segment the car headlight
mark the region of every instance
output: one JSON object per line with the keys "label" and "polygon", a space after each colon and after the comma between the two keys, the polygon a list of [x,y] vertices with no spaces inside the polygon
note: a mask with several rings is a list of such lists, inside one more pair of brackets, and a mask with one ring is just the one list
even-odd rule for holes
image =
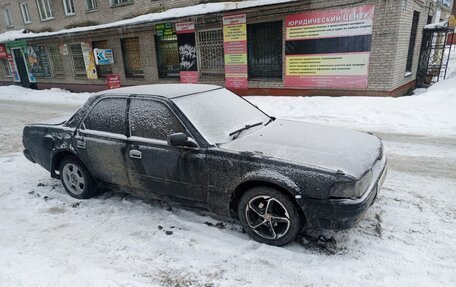
{"label": "car headlight", "polygon": [[355,182],[347,183],[338,183],[334,184],[330,192],[330,197],[335,198],[358,198],[362,196],[367,190],[371,182],[372,178],[372,171],[370,171],[360,180]]}

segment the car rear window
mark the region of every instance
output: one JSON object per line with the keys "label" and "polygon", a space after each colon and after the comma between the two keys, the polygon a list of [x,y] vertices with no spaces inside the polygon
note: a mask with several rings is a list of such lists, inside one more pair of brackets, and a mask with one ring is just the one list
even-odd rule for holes
{"label": "car rear window", "polygon": [[126,131],[126,98],[106,98],[108,99],[103,99],[96,104],[84,121],[85,129],[93,130],[125,135]]}

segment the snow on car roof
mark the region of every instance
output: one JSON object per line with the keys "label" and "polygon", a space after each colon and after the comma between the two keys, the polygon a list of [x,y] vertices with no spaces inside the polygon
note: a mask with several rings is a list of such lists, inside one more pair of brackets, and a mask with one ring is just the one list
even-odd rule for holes
{"label": "snow on car roof", "polygon": [[145,85],[133,86],[121,88],[105,91],[98,93],[98,95],[109,94],[122,95],[129,94],[148,95],[163,96],[161,97],[173,98],[190,94],[200,93],[222,88],[223,87],[215,85],[197,84],[155,84],[151,85]]}

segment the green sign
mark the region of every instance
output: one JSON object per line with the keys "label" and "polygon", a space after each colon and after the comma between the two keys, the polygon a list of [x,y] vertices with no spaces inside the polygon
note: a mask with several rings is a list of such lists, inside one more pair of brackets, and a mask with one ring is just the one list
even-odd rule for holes
{"label": "green sign", "polygon": [[159,36],[165,36],[174,34],[173,31],[172,23],[170,22],[166,22],[168,23],[163,23],[157,24],[155,25],[156,35]]}

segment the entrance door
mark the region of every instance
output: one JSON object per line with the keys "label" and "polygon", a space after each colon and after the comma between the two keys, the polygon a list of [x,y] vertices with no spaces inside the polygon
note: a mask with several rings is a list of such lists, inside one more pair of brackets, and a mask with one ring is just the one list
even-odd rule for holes
{"label": "entrance door", "polygon": [[22,87],[29,88],[30,86],[27,69],[21,49],[12,49],[14,56],[15,61],[17,70],[20,77],[21,85]]}

